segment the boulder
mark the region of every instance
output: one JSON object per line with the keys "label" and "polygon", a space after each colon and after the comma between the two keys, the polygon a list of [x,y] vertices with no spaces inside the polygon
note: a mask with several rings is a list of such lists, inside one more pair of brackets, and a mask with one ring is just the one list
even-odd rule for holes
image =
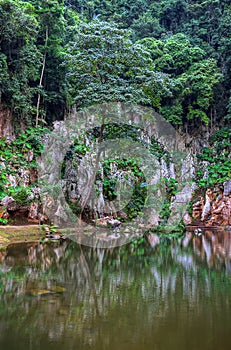
{"label": "boulder", "polygon": [[15,211],[19,209],[19,205],[17,203],[14,199],[13,197],[7,196],[3,198],[1,202],[3,206],[8,210],[6,211]]}
{"label": "boulder", "polygon": [[108,219],[107,226],[108,226],[112,228],[118,227],[121,226],[121,222],[119,220],[115,219],[110,219],[109,221]]}
{"label": "boulder", "polygon": [[95,219],[95,224],[98,226],[107,227],[116,228],[114,227],[118,227],[122,224],[121,223],[119,220],[112,218],[114,217],[107,216],[106,217],[100,218],[96,220]]}

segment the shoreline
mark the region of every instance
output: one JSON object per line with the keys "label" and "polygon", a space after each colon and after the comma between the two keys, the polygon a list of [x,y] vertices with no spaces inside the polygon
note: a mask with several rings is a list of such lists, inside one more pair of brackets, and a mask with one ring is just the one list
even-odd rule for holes
{"label": "shoreline", "polygon": [[17,226],[11,225],[8,225],[4,226],[0,226],[0,248],[3,248],[11,243],[28,242],[38,241],[40,238],[44,236],[44,233],[39,225],[25,225]]}
{"label": "shoreline", "polygon": [[[41,226],[36,224],[37,225],[12,225],[0,226],[0,249],[4,249],[6,247],[10,244],[14,243],[27,242],[38,242],[43,236],[44,238],[45,233],[42,229]],[[188,225],[186,228],[186,232],[191,232],[197,229],[213,231],[223,232],[227,231],[231,232],[231,227],[223,226],[212,226],[192,225]],[[59,232],[64,230],[57,230]]]}

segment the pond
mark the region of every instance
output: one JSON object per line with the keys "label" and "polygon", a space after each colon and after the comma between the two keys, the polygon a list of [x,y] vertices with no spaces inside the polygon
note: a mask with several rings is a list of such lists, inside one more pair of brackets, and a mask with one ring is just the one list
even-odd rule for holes
{"label": "pond", "polygon": [[231,349],[231,233],[205,231],[202,236],[198,237],[191,233],[176,241],[164,237],[159,241],[155,234],[119,248],[109,249],[95,249],[79,245],[71,241],[49,244],[30,243],[12,244],[4,251],[0,251],[0,349],[7,350],[68,350],[87,349],[102,350],[106,349],[115,350],[154,350]]}

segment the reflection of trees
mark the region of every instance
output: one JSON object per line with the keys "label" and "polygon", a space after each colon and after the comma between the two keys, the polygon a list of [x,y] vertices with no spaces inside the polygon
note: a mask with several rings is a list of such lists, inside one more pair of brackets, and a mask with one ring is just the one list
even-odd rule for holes
{"label": "reflection of trees", "polygon": [[[19,334],[25,334],[30,337],[34,348],[39,348],[40,341],[45,337],[54,341],[68,338],[69,348],[73,350],[77,340],[82,347],[92,345],[104,338],[105,343],[113,338],[116,344],[118,336],[132,338],[134,342],[139,341],[140,333],[147,337],[161,326],[164,321],[176,314],[183,318],[206,312],[208,323],[211,322],[211,314],[207,314],[207,307],[218,312],[223,302],[228,310],[231,305],[231,300],[226,293],[231,283],[222,272],[221,253],[225,251],[229,254],[230,241],[227,236],[213,238],[210,233],[206,233],[202,238],[194,237],[190,234],[179,244],[160,244],[153,249],[147,242],[135,248],[130,245],[110,250],[92,249],[85,247],[80,247],[73,242],[52,245],[46,244],[26,244],[10,246],[7,251],[0,253],[1,266],[0,320],[0,328],[3,324]],[[214,261],[214,266],[221,269],[210,272],[202,260]],[[41,296],[31,295],[31,291],[47,290],[52,292]],[[53,293],[54,287],[65,287],[65,292]],[[139,324],[139,332],[134,333],[134,329]],[[206,303],[201,302],[205,296],[208,298]],[[213,247],[216,241],[219,247]],[[211,244],[208,248],[205,244]]]}

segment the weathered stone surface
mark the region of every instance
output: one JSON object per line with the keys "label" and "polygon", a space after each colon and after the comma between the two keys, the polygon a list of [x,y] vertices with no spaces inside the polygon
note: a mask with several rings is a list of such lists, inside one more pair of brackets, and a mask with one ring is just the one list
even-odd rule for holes
{"label": "weathered stone surface", "polygon": [[8,219],[9,218],[9,214],[5,208],[0,206],[0,218],[4,219]]}
{"label": "weathered stone surface", "polygon": [[7,177],[7,179],[9,183],[10,186],[16,187],[18,184],[18,180],[17,182],[16,176],[15,176],[11,174],[10,173]]}
{"label": "weathered stone surface", "polygon": [[206,192],[205,199],[205,204],[202,211],[201,220],[204,221],[207,217],[208,219],[208,217],[211,212],[211,204],[216,196],[215,192],[210,189],[209,188]]}
{"label": "weathered stone surface", "polygon": [[37,219],[38,217],[38,203],[36,202],[32,202],[29,207],[29,209],[28,218],[34,220],[32,219]]}
{"label": "weathered stone surface", "polygon": [[100,218],[95,220],[95,224],[98,226],[106,227],[110,227],[114,228],[120,226],[121,224],[122,223],[118,220],[113,218],[113,217],[108,216],[106,217]]}
{"label": "weathered stone surface", "polygon": [[107,226],[108,226],[113,228],[121,226],[121,222],[119,220],[115,219],[110,219],[109,221],[108,219]]}
{"label": "weathered stone surface", "polygon": [[1,202],[4,207],[8,210],[11,211],[15,211],[19,209],[19,207],[17,203],[14,199],[13,197],[7,196],[3,198]]}
{"label": "weathered stone surface", "polygon": [[190,225],[192,223],[192,219],[188,213],[186,212],[183,217],[183,221],[185,225]]}
{"label": "weathered stone surface", "polygon": [[198,201],[193,204],[192,211],[192,218],[195,219],[200,219],[202,214],[204,204],[204,200],[203,197],[200,197]]}
{"label": "weathered stone surface", "polygon": [[176,194],[175,198],[171,204],[170,209],[171,209],[171,213],[168,223],[173,224],[178,221],[184,218],[187,213],[187,205],[192,198],[192,194],[195,188],[195,184],[189,185],[191,184],[188,184],[183,187],[181,191],[180,191]]}
{"label": "weathered stone surface", "polygon": [[18,172],[19,178],[19,185],[22,186],[28,187],[30,184],[30,170],[21,168],[21,170],[20,168]]}
{"label": "weathered stone surface", "polygon": [[231,180],[227,180],[229,181],[225,181],[224,184],[224,196],[226,196],[230,194],[231,192]]}
{"label": "weathered stone surface", "polygon": [[160,216],[158,212],[153,208],[152,208],[150,212],[150,216],[148,220],[148,224],[150,224],[152,226],[158,226],[158,225],[160,222]]}
{"label": "weathered stone surface", "polygon": [[213,189],[207,189],[205,196],[205,200],[201,197],[199,201],[196,202],[193,206],[192,218],[199,220],[206,226],[224,226],[231,225],[231,195],[229,190],[229,186],[228,181],[224,187],[224,191],[222,187]]}
{"label": "weathered stone surface", "polygon": [[25,157],[26,157],[26,160],[30,162],[32,161],[34,157],[34,153],[32,149],[28,151]]}

